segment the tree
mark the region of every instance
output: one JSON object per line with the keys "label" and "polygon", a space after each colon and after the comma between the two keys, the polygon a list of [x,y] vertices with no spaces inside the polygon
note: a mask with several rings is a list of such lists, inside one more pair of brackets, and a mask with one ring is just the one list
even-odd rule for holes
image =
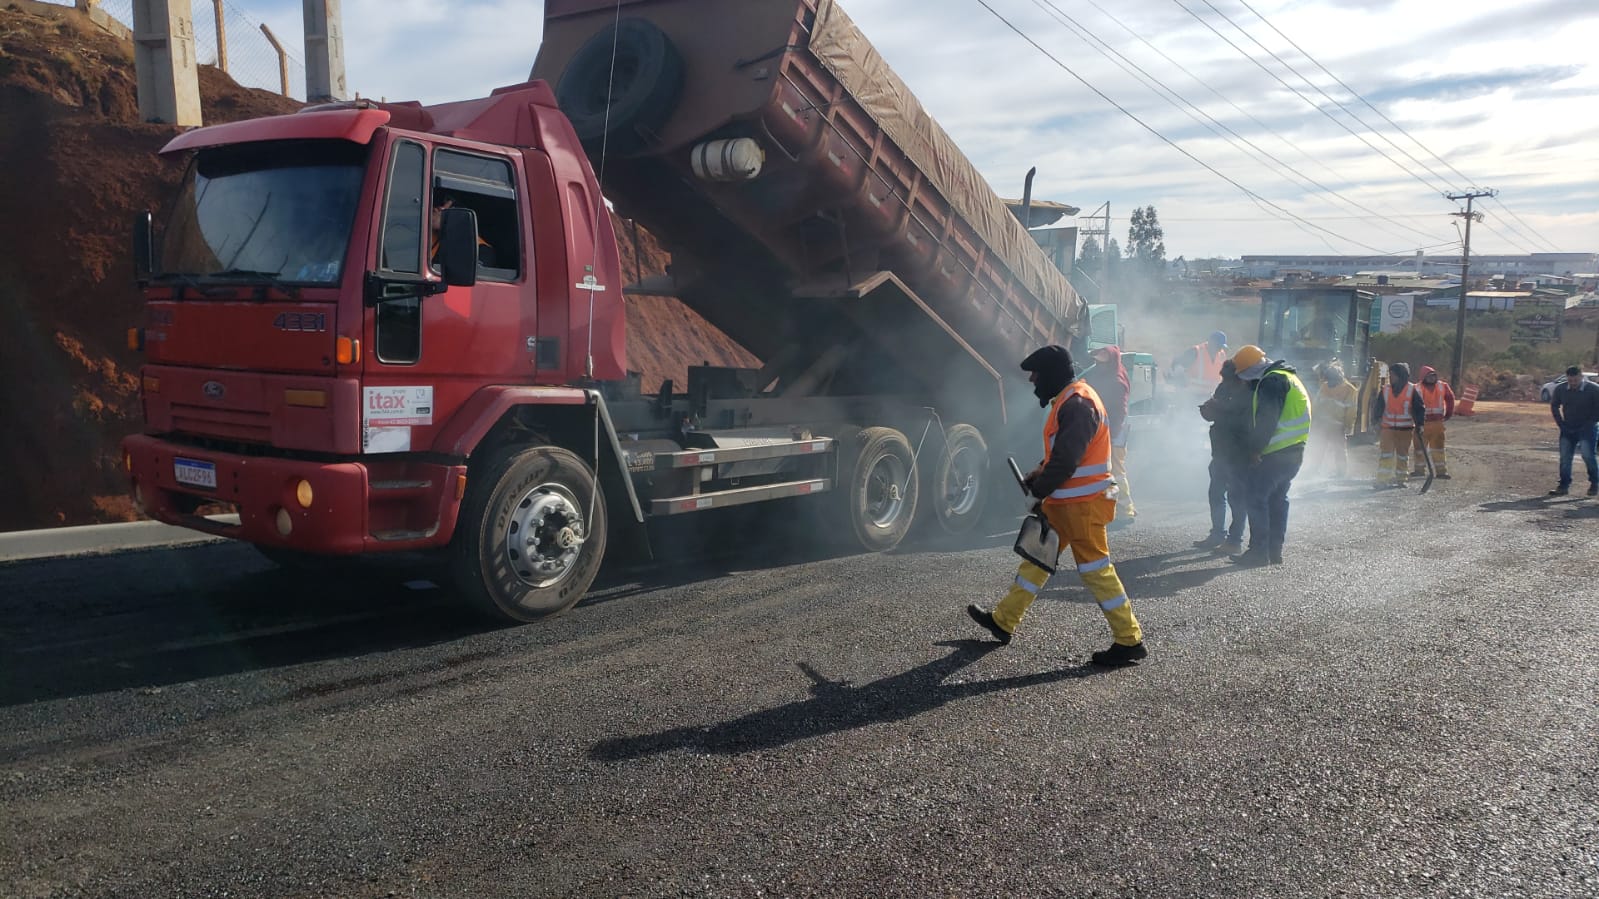
{"label": "tree", "polygon": [[1074,264],[1071,281],[1074,287],[1086,298],[1092,298],[1097,301],[1102,294],[1100,282],[1103,277],[1103,250],[1095,237],[1089,235],[1081,246],[1078,257]]}
{"label": "tree", "polygon": [[1151,205],[1134,210],[1128,234],[1127,259],[1134,263],[1133,268],[1138,274],[1150,279],[1163,279],[1165,266],[1165,249],[1163,241],[1163,230],[1159,224],[1155,207]]}

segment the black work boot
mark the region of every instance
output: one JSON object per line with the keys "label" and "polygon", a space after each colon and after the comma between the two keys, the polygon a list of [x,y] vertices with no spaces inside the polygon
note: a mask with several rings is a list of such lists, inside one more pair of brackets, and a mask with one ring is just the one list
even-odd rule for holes
{"label": "black work boot", "polygon": [[1132,665],[1147,657],[1148,653],[1143,642],[1131,645],[1113,643],[1108,649],[1091,653],[1091,660],[1093,664],[1105,667],[1120,667]]}
{"label": "black work boot", "polygon": [[1564,496],[1568,495],[1569,491],[1567,486],[1562,485],[1548,492],[1548,496]]}
{"label": "black work boot", "polygon": [[1242,554],[1232,558],[1230,563],[1243,567],[1261,567],[1270,564],[1270,558],[1266,551],[1252,548]]}
{"label": "black work boot", "polygon": [[1210,549],[1219,546],[1225,542],[1225,535],[1220,533],[1213,533],[1205,538],[1198,540],[1193,543],[1194,547],[1202,549]]}
{"label": "black work boot", "polygon": [[1591,497],[1595,496],[1599,496],[1599,483],[1591,483],[1586,495]]}
{"label": "black work boot", "polygon": [[973,621],[987,630],[1002,644],[1008,644],[1012,638],[1012,634],[1004,629],[995,621],[991,612],[971,603],[967,608],[967,612]]}

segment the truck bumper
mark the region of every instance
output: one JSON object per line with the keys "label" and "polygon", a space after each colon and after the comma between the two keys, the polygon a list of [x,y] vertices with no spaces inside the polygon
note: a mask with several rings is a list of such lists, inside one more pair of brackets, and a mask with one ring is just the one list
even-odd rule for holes
{"label": "truck bumper", "polygon": [[[466,470],[465,465],[448,465],[387,458],[353,462],[322,462],[235,454],[189,447],[149,435],[133,435],[122,441],[124,461],[136,503],[144,513],[158,521],[257,544],[329,555],[423,550],[447,545],[454,531]],[[238,511],[238,525],[209,520],[200,511],[208,504],[229,504]]]}

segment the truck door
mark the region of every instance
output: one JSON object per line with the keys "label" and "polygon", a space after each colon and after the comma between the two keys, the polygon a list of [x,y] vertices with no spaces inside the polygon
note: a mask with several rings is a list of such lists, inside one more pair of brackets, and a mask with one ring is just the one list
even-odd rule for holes
{"label": "truck door", "polygon": [[[372,304],[369,354],[364,365],[363,406],[363,449],[368,453],[426,450],[449,414],[482,385],[532,380],[532,358],[527,338],[536,334],[533,303],[528,293],[528,238],[514,154],[431,146],[408,138],[393,142],[377,255],[377,276],[398,282],[403,289]],[[473,209],[479,232],[478,280],[474,286],[443,288],[435,260],[438,213],[449,207]]]}

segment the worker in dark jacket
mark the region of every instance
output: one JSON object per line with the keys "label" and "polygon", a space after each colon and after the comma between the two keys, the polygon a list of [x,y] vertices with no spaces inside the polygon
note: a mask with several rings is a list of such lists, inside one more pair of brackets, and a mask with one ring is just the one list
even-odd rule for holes
{"label": "worker in dark jacket", "polygon": [[[1237,378],[1234,363],[1229,359],[1223,364],[1220,382],[1211,398],[1200,406],[1201,417],[1211,423],[1210,436],[1211,454],[1208,497],[1212,529],[1207,537],[1195,543],[1196,547],[1213,549],[1225,555],[1236,555],[1244,552],[1241,543],[1247,518],[1247,482],[1249,459],[1246,442],[1250,429],[1252,391],[1247,384]],[[1229,507],[1232,513],[1231,526],[1227,520]]]}
{"label": "worker in dark jacket", "polygon": [[[1077,377],[1068,350],[1051,345],[1032,353],[1023,362],[1041,406],[1051,409],[1043,429],[1045,460],[1023,479],[1026,488],[1039,503],[1057,539],[1060,553],[1070,548],[1080,578],[1091,591],[1111,628],[1114,642],[1108,649],[1092,653],[1093,663],[1108,666],[1129,665],[1147,656],[1140,627],[1124,588],[1108,555],[1107,525],[1116,517],[1115,482],[1111,474],[1111,437],[1106,408],[1091,386]],[[1024,559],[1007,594],[991,612],[975,604],[968,606],[968,615],[1002,642],[1009,643],[1021,620],[1051,574],[1048,570]]]}
{"label": "worker in dark jacket", "polygon": [[1094,363],[1082,376],[1100,397],[1105,406],[1109,421],[1112,445],[1112,474],[1118,485],[1117,505],[1118,519],[1131,521],[1136,515],[1126,468],[1126,460],[1129,435],[1129,402],[1131,389],[1129,376],[1123,363],[1119,347],[1113,345],[1096,348],[1090,354]]}
{"label": "worker in dark jacket", "polygon": [[1282,563],[1290,503],[1287,497],[1293,480],[1302,466],[1311,427],[1311,407],[1309,394],[1293,367],[1282,361],[1269,361],[1262,349],[1252,345],[1241,348],[1232,359],[1240,379],[1253,383],[1254,396],[1251,405],[1251,429],[1244,445],[1250,460],[1248,493],[1250,542],[1248,550],[1233,559],[1236,564],[1250,566]]}
{"label": "worker in dark jacket", "polygon": [[1389,366],[1388,383],[1380,389],[1371,411],[1371,424],[1380,428],[1380,456],[1375,488],[1405,487],[1409,474],[1408,454],[1416,432],[1423,428],[1426,411],[1422,392],[1410,378],[1408,364],[1394,363]]}
{"label": "worker in dark jacket", "polygon": [[1556,386],[1553,392],[1551,411],[1559,429],[1560,451],[1559,485],[1550,495],[1567,495],[1572,478],[1572,461],[1575,453],[1581,451],[1590,483],[1587,496],[1599,496],[1599,461],[1596,457],[1596,433],[1599,429],[1599,385],[1585,379],[1580,368],[1573,366],[1567,369],[1567,382]]}

